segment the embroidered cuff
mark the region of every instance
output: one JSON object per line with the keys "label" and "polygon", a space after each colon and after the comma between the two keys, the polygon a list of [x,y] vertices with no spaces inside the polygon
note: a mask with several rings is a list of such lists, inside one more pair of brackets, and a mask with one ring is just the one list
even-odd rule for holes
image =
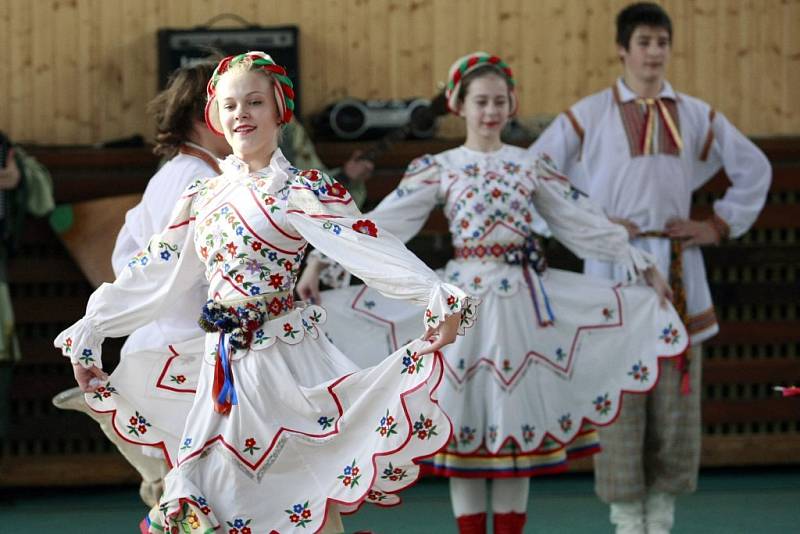
{"label": "embroidered cuff", "polygon": [[657,265],[655,258],[650,253],[630,245],[629,258],[625,263],[626,273],[629,281],[633,282],[638,280],[642,277],[644,272],[649,268]]}
{"label": "embroidered cuff", "polygon": [[463,335],[466,329],[473,325],[477,314],[477,310],[480,300],[467,294],[457,287],[449,284],[437,284],[432,291],[430,300],[424,316],[424,328],[434,328],[444,321],[447,317],[456,313],[461,313],[461,319],[459,327],[459,334]]}
{"label": "embroidered cuff", "polygon": [[54,346],[61,350],[63,356],[68,357],[73,364],[79,364],[86,368],[96,366],[102,370],[101,349],[103,338],[95,334],[87,323],[85,318],[83,318],[64,331],[60,333],[54,342]]}

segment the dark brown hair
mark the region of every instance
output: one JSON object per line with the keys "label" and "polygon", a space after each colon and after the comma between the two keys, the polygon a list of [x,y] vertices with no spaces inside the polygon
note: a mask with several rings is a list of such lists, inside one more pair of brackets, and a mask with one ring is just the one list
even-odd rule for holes
{"label": "dark brown hair", "polygon": [[640,2],[629,5],[618,13],[616,21],[616,40],[617,44],[627,50],[629,50],[631,37],[638,26],[647,26],[666,29],[672,41],[672,25],[670,17],[662,7],[656,4],[648,2]]}
{"label": "dark brown hair", "polygon": [[204,122],[204,113],[206,98],[206,86],[213,73],[216,62],[205,61],[186,67],[182,67],[173,72],[169,79],[167,87],[148,103],[147,110],[156,120],[157,133],[155,138],[156,144],[153,150],[155,154],[168,158],[174,157],[181,145],[188,141],[195,121]]}

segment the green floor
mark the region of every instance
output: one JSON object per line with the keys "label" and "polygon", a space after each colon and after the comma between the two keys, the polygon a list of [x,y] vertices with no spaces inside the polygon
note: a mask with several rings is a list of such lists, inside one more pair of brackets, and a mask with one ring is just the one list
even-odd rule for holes
{"label": "green floor", "polygon": [[[679,499],[675,534],[725,534],[800,533],[800,469],[777,469],[708,471],[701,475],[699,490],[696,494]],[[90,488],[64,491],[43,490],[3,491],[0,495],[0,532],[56,533],[60,534],[137,533],[136,525],[146,511],[133,488]],[[611,533],[606,508],[592,495],[592,479],[586,475],[569,475],[533,480],[526,533]],[[446,481],[426,480],[404,493],[404,504],[398,508],[379,510],[371,506],[344,520],[348,533],[368,528],[376,534],[447,534],[456,532],[451,516]]]}

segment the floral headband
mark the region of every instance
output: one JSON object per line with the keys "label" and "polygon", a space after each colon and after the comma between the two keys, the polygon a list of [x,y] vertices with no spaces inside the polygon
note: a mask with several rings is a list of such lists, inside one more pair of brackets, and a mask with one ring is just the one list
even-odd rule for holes
{"label": "floral headband", "polygon": [[504,75],[510,86],[510,115],[516,114],[517,108],[517,102],[516,93],[514,88],[516,83],[510,68],[502,59],[497,56],[491,55],[485,52],[475,52],[458,59],[450,68],[448,78],[448,82],[445,91],[448,107],[452,113],[458,113],[459,108],[458,95],[460,91],[462,78],[477,68],[489,65],[495,66]]}
{"label": "floral headband", "polygon": [[220,61],[207,85],[207,102],[205,110],[205,117],[208,127],[218,135],[223,135],[219,115],[218,105],[216,99],[216,87],[222,75],[232,67],[246,59],[251,61],[250,70],[262,70],[270,74],[274,80],[274,93],[279,115],[281,119],[281,124],[286,124],[291,120],[295,106],[294,101],[295,96],[291,79],[287,75],[286,70],[275,62],[268,54],[260,51],[251,51],[237,56],[228,56]]}

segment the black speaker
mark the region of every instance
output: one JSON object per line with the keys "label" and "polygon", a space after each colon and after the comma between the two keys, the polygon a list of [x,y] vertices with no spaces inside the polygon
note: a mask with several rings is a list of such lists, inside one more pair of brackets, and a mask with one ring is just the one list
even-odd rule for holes
{"label": "black speaker", "polygon": [[285,68],[294,85],[295,95],[295,114],[300,117],[299,56],[298,39],[299,35],[298,26],[290,26],[273,27],[251,26],[238,29],[213,29],[206,27],[198,27],[191,29],[161,29],[157,31],[158,45],[159,87],[163,89],[172,71],[179,67],[189,65],[202,60],[215,51],[227,55],[234,55],[253,50],[265,51],[279,64]]}

